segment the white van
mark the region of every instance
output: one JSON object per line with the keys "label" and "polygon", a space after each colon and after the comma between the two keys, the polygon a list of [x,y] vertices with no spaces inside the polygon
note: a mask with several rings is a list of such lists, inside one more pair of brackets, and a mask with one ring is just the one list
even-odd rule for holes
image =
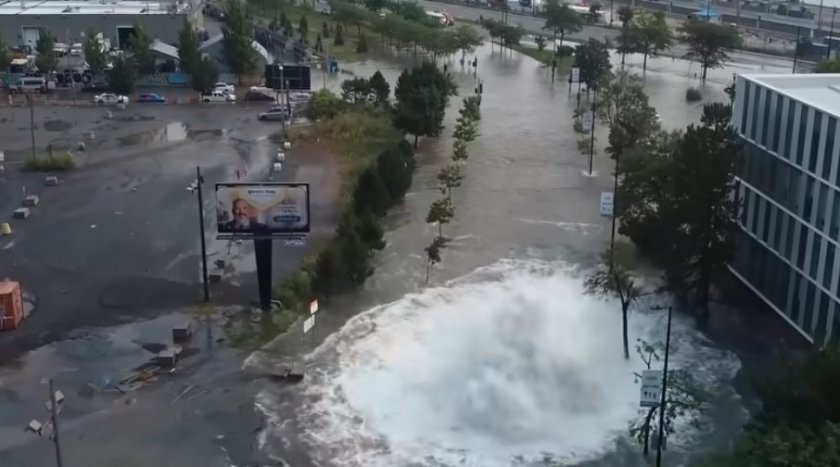
{"label": "white van", "polygon": [[10,93],[14,94],[21,93],[41,93],[46,91],[46,80],[42,77],[25,77],[18,80],[14,87],[10,88]]}

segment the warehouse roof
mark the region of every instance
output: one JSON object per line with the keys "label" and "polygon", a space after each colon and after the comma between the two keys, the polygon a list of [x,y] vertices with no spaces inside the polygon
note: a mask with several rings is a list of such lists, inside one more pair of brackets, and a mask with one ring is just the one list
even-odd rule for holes
{"label": "warehouse roof", "polygon": [[181,1],[170,0],[164,1],[112,0],[73,0],[69,1],[57,0],[0,0],[0,15],[89,15],[112,14],[134,15],[147,14],[165,14],[184,11],[188,5]]}

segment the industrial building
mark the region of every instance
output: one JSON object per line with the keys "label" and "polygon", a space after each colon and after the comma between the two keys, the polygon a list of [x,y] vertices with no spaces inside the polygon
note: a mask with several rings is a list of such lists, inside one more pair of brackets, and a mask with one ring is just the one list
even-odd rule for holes
{"label": "industrial building", "polygon": [[162,1],[112,0],[107,1],[61,0],[27,0],[15,1],[0,1],[0,34],[7,45],[35,47],[42,28],[51,32],[58,42],[69,44],[80,43],[89,28],[101,34],[114,48],[126,48],[135,23],[140,24],[152,37],[169,44],[177,44],[179,31],[185,17],[190,18],[198,29],[204,24],[200,8],[193,8],[191,1],[180,0]]}
{"label": "industrial building", "polygon": [[840,74],[812,74],[808,75],[742,75],[737,78],[733,122],[743,143],[743,159],[737,171],[737,195],[741,205],[738,219],[741,229],[737,239],[737,253],[729,269],[773,309],[816,345],[840,341],[840,300],[838,294],[840,255],[840,137]]}

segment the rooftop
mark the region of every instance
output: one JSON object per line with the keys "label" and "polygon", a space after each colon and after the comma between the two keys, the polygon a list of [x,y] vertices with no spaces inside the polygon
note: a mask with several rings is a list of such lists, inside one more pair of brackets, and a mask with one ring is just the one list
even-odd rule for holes
{"label": "rooftop", "polygon": [[59,0],[0,0],[0,15],[79,15],[112,14],[134,15],[147,14],[166,14],[184,11],[189,5],[182,0],[151,1],[125,0],[73,0],[69,1]]}
{"label": "rooftop", "polygon": [[756,83],[829,114],[840,117],[840,74],[744,74],[743,78]]}

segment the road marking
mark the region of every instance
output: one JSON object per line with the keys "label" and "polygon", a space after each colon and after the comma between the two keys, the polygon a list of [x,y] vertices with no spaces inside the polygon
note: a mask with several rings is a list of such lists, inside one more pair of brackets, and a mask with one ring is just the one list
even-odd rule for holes
{"label": "road marking", "polygon": [[1,248],[4,250],[8,250],[15,246],[15,242],[13,241],[8,243]]}

